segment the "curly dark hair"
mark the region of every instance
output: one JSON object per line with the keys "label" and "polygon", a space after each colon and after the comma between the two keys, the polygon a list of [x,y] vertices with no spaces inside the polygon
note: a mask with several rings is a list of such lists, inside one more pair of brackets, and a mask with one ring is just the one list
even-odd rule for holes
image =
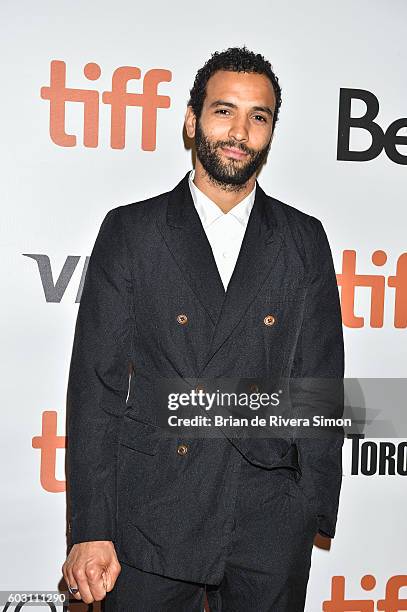
{"label": "curly dark hair", "polygon": [[275,74],[269,61],[265,59],[262,55],[249,51],[245,45],[242,47],[231,47],[223,51],[213,53],[210,58],[197,72],[192,89],[190,91],[190,98],[187,105],[192,107],[197,120],[199,121],[201,114],[206,93],[206,86],[209,79],[214,73],[220,70],[225,70],[235,72],[248,72],[266,75],[271,82],[274,90],[276,101],[272,131],[274,131],[275,126],[278,119],[279,109],[281,105],[281,89],[278,78]]}

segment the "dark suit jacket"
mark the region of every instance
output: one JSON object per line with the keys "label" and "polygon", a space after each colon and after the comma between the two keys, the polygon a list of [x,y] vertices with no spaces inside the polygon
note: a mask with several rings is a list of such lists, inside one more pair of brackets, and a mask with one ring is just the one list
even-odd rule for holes
{"label": "dark suit jacket", "polygon": [[[334,537],[342,475],[342,434],[333,440],[228,438],[227,433],[215,439],[162,438],[157,416],[161,409],[157,385],[160,379],[210,379],[220,377],[241,377],[246,381],[276,380],[281,377],[342,379],[344,366],[342,324],[337,284],[329,244],[320,221],[266,194],[257,183],[255,200],[233,275],[225,293],[216,263],[191,197],[187,174],[173,190],[144,201],[114,208],[107,213],[99,232],[89,262],[77,319],[68,385],[67,439],[67,471],[71,541],[113,540],[126,561],[149,571],[202,582],[217,577],[217,557],[228,513],[229,482],[233,474],[231,449],[237,449],[256,465],[272,469],[278,467],[294,470],[304,494],[318,517],[319,532]],[[180,443],[188,444],[188,452],[182,456],[177,450]],[[274,325],[263,323],[268,313],[274,316]],[[177,315],[187,314],[187,324],[180,324]],[[129,386],[129,363],[134,369]]]}

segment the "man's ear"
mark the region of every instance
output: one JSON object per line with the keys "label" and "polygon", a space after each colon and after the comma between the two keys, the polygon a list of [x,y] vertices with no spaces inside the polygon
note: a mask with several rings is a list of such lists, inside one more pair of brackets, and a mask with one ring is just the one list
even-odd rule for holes
{"label": "man's ear", "polygon": [[191,106],[187,106],[187,109],[185,117],[185,126],[186,132],[189,138],[193,139],[195,136],[196,117],[193,110]]}

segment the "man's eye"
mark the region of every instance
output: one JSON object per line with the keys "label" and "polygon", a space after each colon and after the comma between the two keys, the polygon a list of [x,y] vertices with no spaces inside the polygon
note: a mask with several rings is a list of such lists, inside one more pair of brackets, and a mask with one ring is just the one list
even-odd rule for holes
{"label": "man's eye", "polygon": [[[217,109],[216,111],[215,109],[215,114],[221,114],[225,116],[225,114],[229,114],[230,111],[227,109]],[[255,115],[255,119],[261,122],[267,123],[267,119],[264,116],[260,115]]]}

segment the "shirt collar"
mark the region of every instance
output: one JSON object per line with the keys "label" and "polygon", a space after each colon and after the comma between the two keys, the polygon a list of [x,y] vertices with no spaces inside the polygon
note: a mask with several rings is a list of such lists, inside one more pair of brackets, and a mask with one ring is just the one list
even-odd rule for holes
{"label": "shirt collar", "polygon": [[240,202],[231,209],[228,213],[224,213],[219,206],[198,188],[193,181],[195,171],[193,168],[189,174],[189,185],[194,203],[196,209],[200,217],[203,227],[206,228],[221,217],[229,216],[234,218],[244,226],[246,226],[254,203],[256,187],[256,182],[252,191]]}

